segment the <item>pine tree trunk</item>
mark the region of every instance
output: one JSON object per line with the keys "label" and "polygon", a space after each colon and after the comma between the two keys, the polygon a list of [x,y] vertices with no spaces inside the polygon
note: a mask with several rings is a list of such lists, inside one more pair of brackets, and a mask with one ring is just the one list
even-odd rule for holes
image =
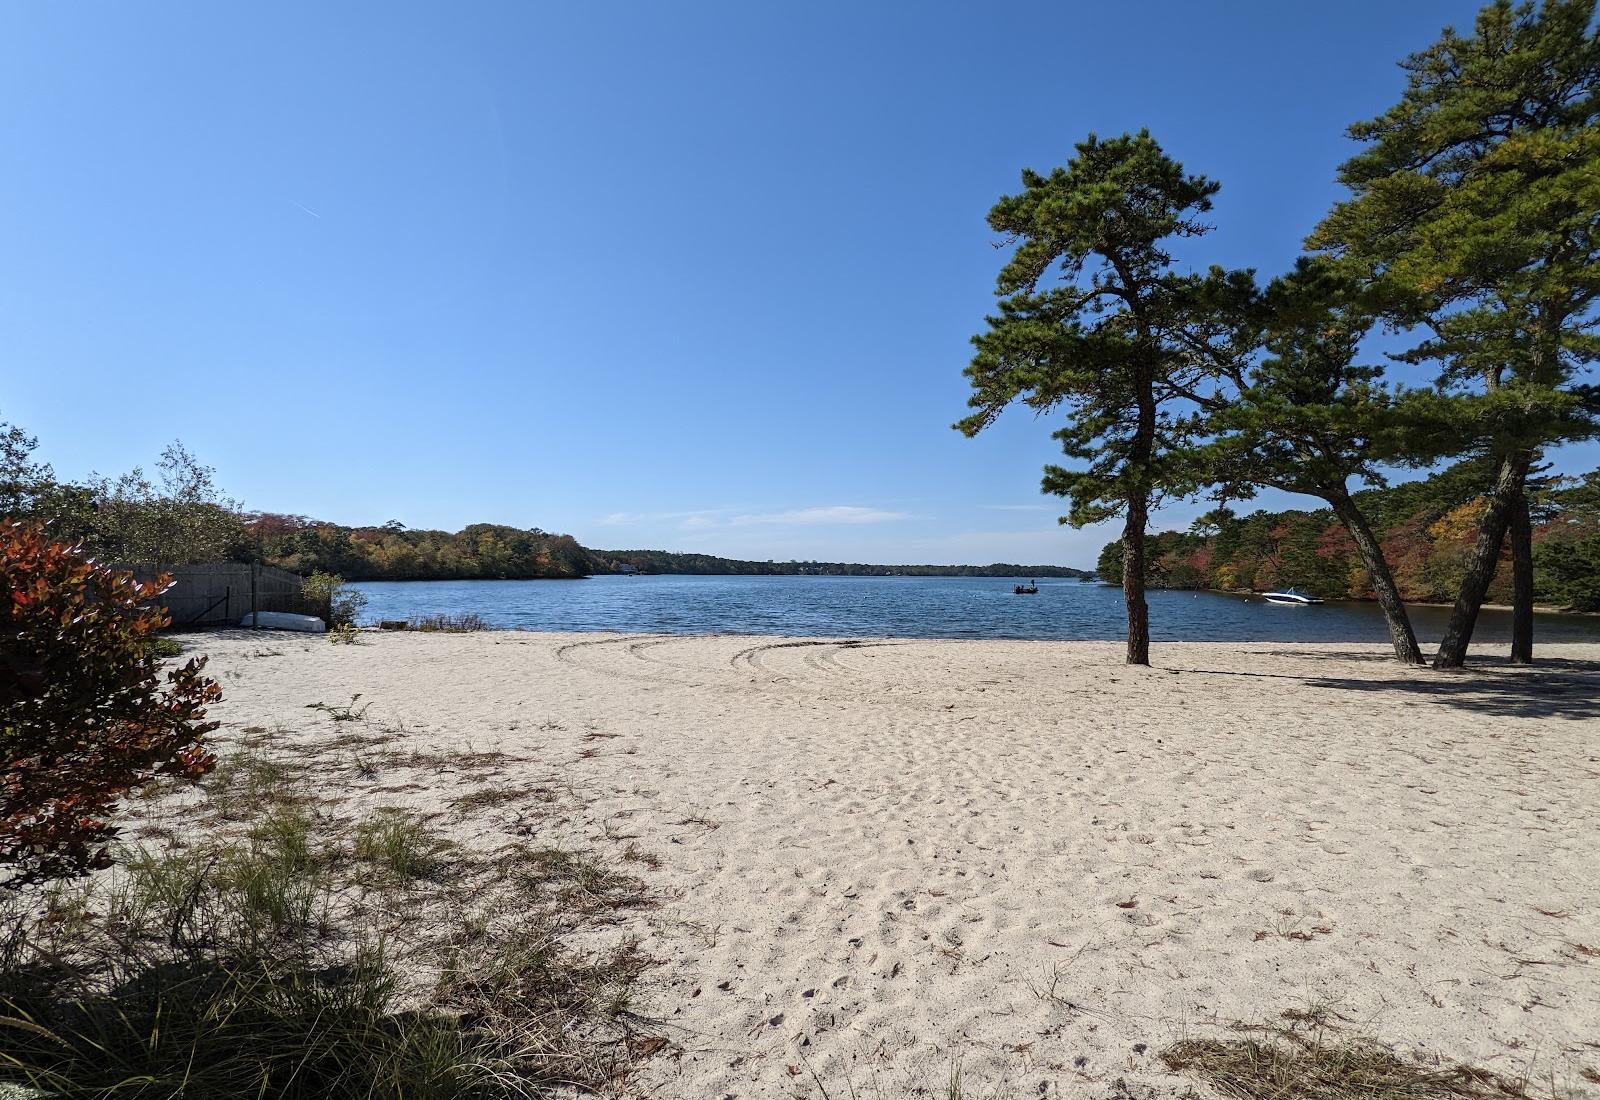
{"label": "pine tree trunk", "polygon": [[1129,493],[1126,525],[1123,537],[1124,553],[1123,585],[1128,619],[1127,664],[1149,665],[1149,631],[1148,608],[1145,596],[1146,564],[1146,532],[1149,499],[1148,480],[1155,442],[1156,410],[1152,377],[1142,369],[1136,383],[1138,387],[1138,419],[1129,454],[1129,464],[1133,467],[1138,487]]}
{"label": "pine tree trunk", "polygon": [[1412,626],[1380,544],[1364,517],[1347,492],[1340,489],[1327,497],[1335,513],[1351,536],[1372,583],[1377,600],[1384,614],[1397,657],[1407,665],[1419,666],[1425,663]]}
{"label": "pine tree trunk", "polygon": [[1443,639],[1432,664],[1435,669],[1459,668],[1463,665],[1477,617],[1489,585],[1493,577],[1516,502],[1522,497],[1522,486],[1532,458],[1527,452],[1516,452],[1504,458],[1500,463],[1475,545]]}
{"label": "pine tree trunk", "polygon": [[1149,665],[1149,636],[1148,607],[1145,596],[1147,500],[1142,492],[1128,501],[1126,524],[1122,539],[1123,547],[1123,588],[1127,610],[1127,664]]}
{"label": "pine tree trunk", "polygon": [[1511,657],[1512,664],[1529,664],[1533,663],[1534,604],[1530,506],[1524,486],[1511,508],[1508,533],[1511,543],[1514,594]]}

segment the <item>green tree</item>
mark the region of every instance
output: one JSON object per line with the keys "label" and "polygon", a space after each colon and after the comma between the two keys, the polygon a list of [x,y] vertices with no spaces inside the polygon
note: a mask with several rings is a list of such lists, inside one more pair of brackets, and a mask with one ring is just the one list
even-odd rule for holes
{"label": "green tree", "polygon": [[247,538],[240,503],[225,496],[215,484],[215,470],[200,463],[179,441],[164,449],[157,467],[159,480],[153,484],[139,467],[115,479],[98,477],[89,484],[96,500],[94,540],[101,551],[119,561],[171,564],[225,560],[234,556]]}
{"label": "green tree", "polygon": [[1349,488],[1351,480],[1382,484],[1378,462],[1434,456],[1448,436],[1439,402],[1427,394],[1403,394],[1384,385],[1382,366],[1357,364],[1360,344],[1377,319],[1361,304],[1357,286],[1327,263],[1302,260],[1291,274],[1272,282],[1261,302],[1261,338],[1266,355],[1249,368],[1235,368],[1236,395],[1213,408],[1207,428],[1216,435],[1207,452],[1213,475],[1228,499],[1246,499],[1261,485],[1325,500],[1350,536],[1385,617],[1397,656],[1408,665],[1421,665],[1424,660],[1378,536]]}
{"label": "green tree", "polygon": [[16,426],[0,421],[0,517],[32,520],[49,525],[53,538],[73,540],[81,538],[89,532],[93,514],[92,496],[85,487],[57,482],[51,465],[34,461],[33,454],[37,447],[37,439]]}
{"label": "green tree", "polygon": [[1149,663],[1146,532],[1149,507],[1164,494],[1184,495],[1195,487],[1185,451],[1194,436],[1196,391],[1214,372],[1212,346],[1218,335],[1211,306],[1220,289],[1250,278],[1216,271],[1202,277],[1174,272],[1168,249],[1173,241],[1206,233],[1202,218],[1219,186],[1201,175],[1188,175],[1147,132],[1102,141],[1091,134],[1067,165],[1045,174],[1024,170],[1022,193],[1003,197],[989,212],[988,223],[1016,247],[997,279],[998,312],[973,340],[977,352],[967,369],[974,412],[955,426],[970,437],[990,425],[1007,406],[1018,401],[1041,413],[1063,407],[1068,422],[1055,434],[1066,454],[1084,464],[1074,469],[1046,467],[1043,489],[1070,499],[1068,522],[1079,527],[1116,516],[1124,516],[1122,578],[1128,614],[1127,661]]}
{"label": "green tree", "polygon": [[1447,28],[1435,44],[1403,61],[1408,83],[1400,102],[1376,119],[1355,124],[1349,133],[1368,147],[1341,167],[1340,177],[1353,196],[1334,208],[1308,244],[1349,258],[1376,282],[1393,321],[1429,334],[1406,358],[1438,364],[1441,387],[1480,396],[1461,415],[1495,464],[1487,507],[1435,665],[1460,666],[1508,529],[1514,538],[1516,626],[1515,659],[1531,660],[1532,591],[1525,479],[1543,446],[1592,432],[1592,416],[1575,376],[1597,356],[1595,304],[1600,292],[1600,249],[1594,214],[1600,204],[1600,38],[1592,28],[1596,0],[1549,0],[1540,7],[1501,0],[1481,10],[1472,36]]}
{"label": "green tree", "polygon": [[1600,611],[1600,469],[1577,479],[1554,479],[1557,485],[1548,485],[1538,494],[1541,517],[1544,521],[1544,538],[1533,548],[1540,596],[1577,611]]}
{"label": "green tree", "polygon": [[27,434],[20,428],[0,421],[0,516],[19,518],[33,515],[37,498],[44,487],[54,483],[53,469],[48,465],[34,462],[32,455],[37,446],[37,439]]}
{"label": "green tree", "polygon": [[1540,543],[1534,550],[1534,558],[1545,581],[1553,596],[1572,610],[1589,612],[1600,611],[1600,532],[1581,539],[1550,539]]}

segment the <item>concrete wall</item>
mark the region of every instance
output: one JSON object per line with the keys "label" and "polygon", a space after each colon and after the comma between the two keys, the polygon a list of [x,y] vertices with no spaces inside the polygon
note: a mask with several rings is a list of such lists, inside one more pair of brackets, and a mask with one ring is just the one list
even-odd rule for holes
{"label": "concrete wall", "polygon": [[[206,563],[180,566],[121,565],[142,581],[152,581],[161,573],[169,574],[174,584],[158,601],[168,609],[174,629],[237,626],[242,618],[253,610],[290,612],[324,615],[327,609],[313,606],[301,594],[301,579],[298,575],[270,566],[229,563]],[[255,603],[252,607],[252,579]]]}

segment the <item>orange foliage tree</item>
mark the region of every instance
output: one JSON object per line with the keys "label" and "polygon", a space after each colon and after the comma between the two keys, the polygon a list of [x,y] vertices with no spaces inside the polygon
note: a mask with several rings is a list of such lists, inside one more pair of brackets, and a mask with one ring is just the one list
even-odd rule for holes
{"label": "orange foliage tree", "polygon": [[211,769],[215,761],[201,741],[218,723],[205,720],[205,708],[222,697],[216,682],[202,675],[203,657],[162,674],[149,637],[168,623],[165,611],[151,604],[166,583],[145,583],[93,561],[80,548],[51,541],[40,527],[0,518],[0,575],[6,586],[0,605],[0,887],[15,888],[42,881],[78,876],[109,864],[109,845],[118,831],[107,821],[123,794],[162,775],[193,781]]}

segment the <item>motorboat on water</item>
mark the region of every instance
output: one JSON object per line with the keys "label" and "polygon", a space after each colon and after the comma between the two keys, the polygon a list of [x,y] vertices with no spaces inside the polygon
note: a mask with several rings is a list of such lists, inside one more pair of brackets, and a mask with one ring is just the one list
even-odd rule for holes
{"label": "motorboat on water", "polygon": [[1283,592],[1266,592],[1262,594],[1263,599],[1272,603],[1303,606],[1320,604],[1324,602],[1321,598],[1299,593],[1296,589],[1292,588]]}
{"label": "motorboat on water", "polygon": [[1036,581],[1030,581],[1028,585],[1018,584],[1014,586],[1014,594],[1020,595],[1031,594],[1037,594],[1039,590]]}

